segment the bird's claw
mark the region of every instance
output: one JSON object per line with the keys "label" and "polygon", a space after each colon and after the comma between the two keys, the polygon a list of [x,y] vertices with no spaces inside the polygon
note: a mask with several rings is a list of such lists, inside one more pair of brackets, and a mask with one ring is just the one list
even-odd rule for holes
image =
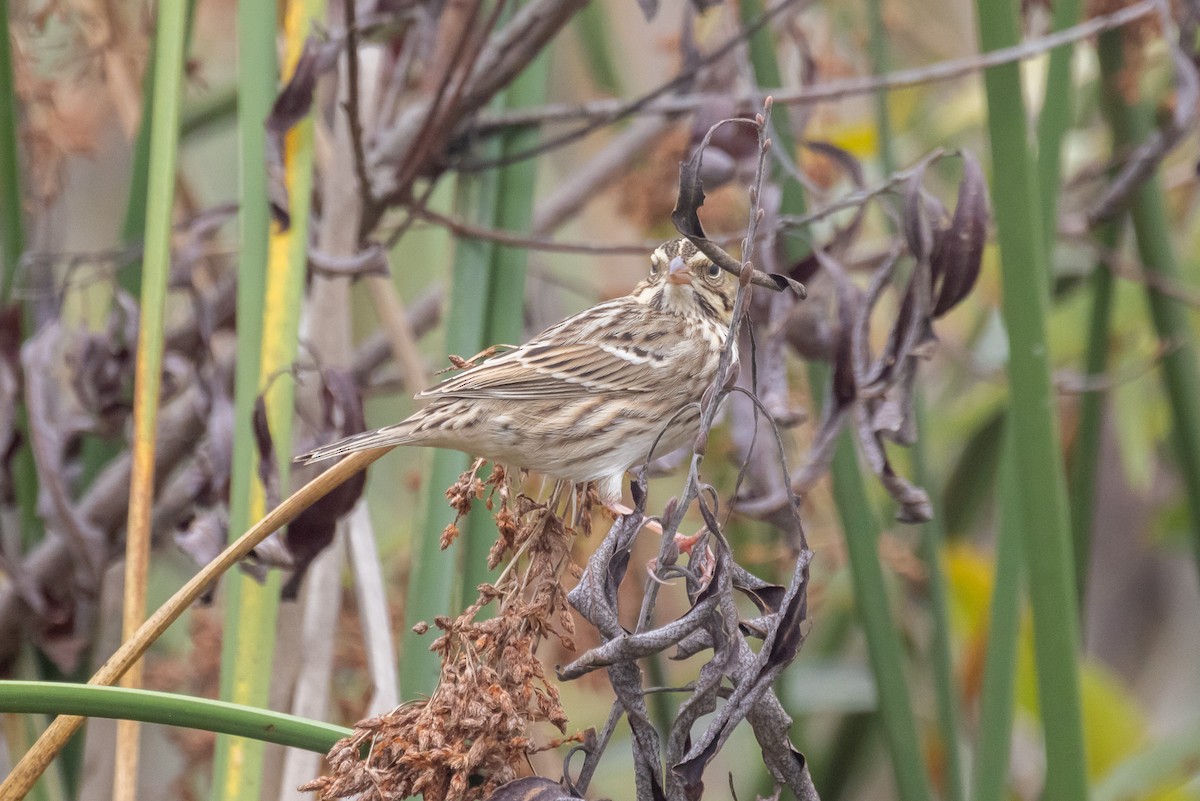
{"label": "bird's claw", "polygon": [[[704,555],[697,557],[693,552],[694,546],[709,532],[706,526],[689,536],[675,533],[674,541],[680,552],[689,555],[691,565],[699,561],[701,569],[699,580],[701,588],[707,587],[713,577],[715,568],[715,554],[710,547],[706,547]],[[633,514],[635,510],[619,502],[605,504],[608,510],[618,516]],[[657,575],[654,568],[657,559],[652,559],[647,564],[646,568],[648,576],[657,583],[665,585],[670,583]],[[661,536],[664,532],[661,523],[653,519],[645,519],[643,523],[644,527]]]}

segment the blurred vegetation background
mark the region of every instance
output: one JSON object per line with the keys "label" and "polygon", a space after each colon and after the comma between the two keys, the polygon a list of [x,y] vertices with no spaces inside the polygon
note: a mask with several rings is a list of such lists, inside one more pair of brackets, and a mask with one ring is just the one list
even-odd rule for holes
{"label": "blurred vegetation background", "polygon": [[[1194,342],[1200,273],[1196,122],[1196,9],[1187,3],[834,0],[763,5],[758,0],[543,3],[255,0],[0,0],[0,668],[5,679],[83,683],[144,617],[310,473],[277,459],[277,488],[262,487],[252,415],[260,398],[276,454],[298,453],[350,427],[361,396],[367,428],[401,419],[452,353],[467,358],[495,343],[517,343],[566,315],[626,292],[645,275],[652,246],[671,237],[679,165],[714,121],[758,109],[762,90],[776,90],[771,267],[806,280],[811,298],[755,324],[785,350],[788,461],[804,466],[822,415],[824,374],[805,365],[829,359],[839,333],[833,281],[807,257],[813,248],[836,250],[861,290],[895,238],[908,168],[938,149],[974,153],[986,174],[993,217],[974,291],[936,326],[937,347],[916,373],[917,446],[885,445],[892,465],[928,492],[935,517],[921,526],[897,522],[897,505],[846,435],[801,508],[813,561],[805,647],[776,685],[822,799],[1200,799],[1200,387]],[[474,598],[495,529],[487,515],[471,515],[457,544],[439,552],[441,529],[454,518],[442,494],[469,462],[465,455],[401,449],[375,464],[350,514],[325,512],[315,529],[338,528],[289,599],[267,548],[247,570],[231,573],[154,644],[132,684],[176,694],[226,700],[346,727],[433,691],[439,663],[413,624],[457,613]],[[320,755],[339,731],[307,750],[190,728],[117,726],[128,699],[106,712],[7,682],[0,689],[6,774],[59,710],[93,715],[34,787],[32,799],[287,798],[323,771]],[[709,234],[741,235],[748,206],[746,157],[735,140],[716,156],[703,216]],[[733,514],[726,533],[741,564],[786,584],[795,548],[764,515]],[[706,771],[708,795],[770,796],[775,786],[745,726]],[[571,732],[603,725],[613,699],[605,677],[560,684]],[[587,796],[631,798],[628,728],[619,726]],[[725,424],[709,449],[705,477],[732,503],[744,442]],[[786,220],[886,185],[849,242],[838,241],[853,207],[790,228]],[[925,170],[924,188],[953,210],[962,163],[941,158]],[[880,351],[903,298],[893,287],[871,313],[865,344]],[[648,683],[678,687],[696,678],[695,661],[645,663]],[[566,747],[533,755],[531,770],[557,779]],[[683,481],[669,471],[650,484],[659,509]],[[341,370],[349,394],[324,396],[319,370]],[[544,14],[512,42],[499,35],[531,8]],[[670,721],[676,701],[656,694],[653,722]],[[662,620],[687,611],[686,597],[664,595]],[[540,655],[549,667],[575,658],[547,641]],[[630,564],[644,565],[659,545],[640,541]],[[580,566],[595,547],[597,535],[574,544]],[[979,53],[1017,46],[985,69]],[[598,641],[581,623],[580,649]]]}

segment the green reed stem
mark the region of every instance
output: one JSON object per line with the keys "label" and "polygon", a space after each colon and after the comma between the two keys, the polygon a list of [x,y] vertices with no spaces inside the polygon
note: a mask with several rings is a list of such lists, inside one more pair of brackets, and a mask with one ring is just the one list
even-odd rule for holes
{"label": "green reed stem", "polygon": [[[1187,307],[1182,302],[1147,285],[1147,298],[1156,334],[1168,347],[1162,359],[1162,375],[1173,417],[1174,429],[1172,438],[1190,512],[1190,532],[1196,559],[1200,565],[1200,403],[1200,374],[1197,369],[1197,353]],[[1147,273],[1170,282],[1178,281],[1180,272],[1172,241],[1172,235],[1161,179],[1157,173],[1144,181],[1132,194],[1130,210],[1139,256]],[[1146,102],[1132,104],[1126,101],[1123,88],[1126,84],[1119,33],[1101,37],[1099,51],[1106,113],[1114,132],[1114,147],[1119,152],[1126,152],[1147,138],[1155,128],[1152,107]]]}
{"label": "green reed stem", "polygon": [[[1003,314],[1009,341],[1010,419],[1025,537],[1024,548],[1033,607],[1038,684],[1047,759],[1046,798],[1052,801],[1086,798],[1087,789],[1077,664],[1079,633],[1068,511],[1055,412],[1056,398],[1050,375],[1046,322],[1049,270],[1033,155],[1030,151],[1019,66],[1011,63],[985,72],[992,157],[992,193],[1002,265]],[[1016,2],[976,1],[981,48],[991,50],[1016,44],[1020,37]]]}

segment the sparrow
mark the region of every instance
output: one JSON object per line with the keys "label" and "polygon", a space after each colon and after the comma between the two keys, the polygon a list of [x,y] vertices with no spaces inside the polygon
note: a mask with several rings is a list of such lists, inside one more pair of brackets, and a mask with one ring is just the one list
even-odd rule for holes
{"label": "sparrow", "polygon": [[490,358],[416,395],[429,403],[403,421],[337,441],[297,457],[298,462],[309,463],[360,451],[406,445],[455,449],[514,468],[526,469],[554,479],[579,483],[596,481],[601,502],[610,509],[626,511],[620,504],[623,477],[628,469],[692,443],[698,434],[701,397],[715,379],[730,327],[738,280],[711,261],[684,237],[663,243],[651,253],[649,273],[628,295],[596,305],[549,327],[519,347]]}

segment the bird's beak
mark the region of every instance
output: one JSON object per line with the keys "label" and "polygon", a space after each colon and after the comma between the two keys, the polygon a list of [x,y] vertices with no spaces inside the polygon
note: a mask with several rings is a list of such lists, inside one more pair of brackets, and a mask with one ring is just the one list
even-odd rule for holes
{"label": "bird's beak", "polygon": [[687,264],[681,257],[676,256],[669,262],[667,275],[666,278],[669,283],[680,285],[690,285],[692,281],[691,275]]}

